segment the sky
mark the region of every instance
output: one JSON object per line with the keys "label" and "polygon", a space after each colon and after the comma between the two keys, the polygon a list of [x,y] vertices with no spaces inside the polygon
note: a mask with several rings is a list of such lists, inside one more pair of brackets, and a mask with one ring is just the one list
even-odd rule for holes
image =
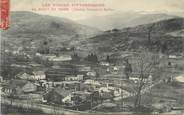
{"label": "sky", "polygon": [[[96,16],[107,15],[112,14],[118,12],[128,12],[132,11],[137,12],[156,13],[168,13],[173,14],[180,15],[184,16],[184,0],[11,0],[11,11],[31,11],[42,14],[56,16],[67,18],[74,20],[78,20]],[[62,6],[63,4],[67,4],[67,3],[71,5],[72,4],[102,4],[105,6],[103,7],[94,7],[98,9],[100,8],[104,9],[108,9],[104,11],[104,10],[91,11],[91,10],[80,11],[72,10],[68,11],[58,10],[50,10],[46,9],[54,7],[51,5],[55,4],[59,5],[58,6],[54,8],[67,8]],[[82,7],[83,9],[92,8],[90,7]],[[68,8],[75,8],[70,6],[69,6]],[[39,11],[38,8],[43,8]],[[50,4],[50,6],[47,5]],[[76,8],[82,8],[78,7]]]}

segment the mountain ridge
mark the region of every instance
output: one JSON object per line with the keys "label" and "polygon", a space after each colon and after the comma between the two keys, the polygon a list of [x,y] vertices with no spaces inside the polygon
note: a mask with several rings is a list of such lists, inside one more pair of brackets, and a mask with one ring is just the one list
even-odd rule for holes
{"label": "mountain ridge", "polygon": [[86,25],[93,27],[95,27],[102,30],[107,30],[117,28],[117,29],[121,29],[127,27],[134,27],[139,25],[151,23],[163,20],[168,19],[179,17],[179,16],[172,15],[168,14],[161,13],[149,14],[138,12],[124,12],[122,13],[117,13],[109,15],[104,16],[92,17],[87,19],[79,20],[78,23]]}
{"label": "mountain ridge", "polygon": [[26,38],[29,41],[35,41],[40,42],[43,40],[53,39],[51,40],[56,43],[61,42],[59,43],[66,42],[70,45],[70,42],[73,41],[79,41],[91,37],[100,33],[101,33],[101,31],[95,28],[94,28],[79,24],[71,20],[63,18],[53,16],[43,15],[31,12],[23,11],[16,11],[11,13],[10,28],[7,30],[2,32],[2,36],[6,37],[7,38],[12,39],[19,42],[24,41],[25,41]]}
{"label": "mountain ridge", "polygon": [[[171,53],[175,53],[182,52],[184,48],[184,37],[182,36],[176,36],[178,35],[172,36],[170,33],[178,31],[182,34],[184,27],[184,18],[176,18],[172,19],[169,19],[161,21],[148,24],[140,25],[135,27],[131,27],[117,30],[119,29],[104,32],[104,34],[98,35],[94,37],[93,37],[84,43],[82,43],[83,48],[81,49],[85,49],[90,48],[87,50],[93,50],[93,52],[96,52],[100,54],[103,52],[109,53],[123,51],[140,51],[144,49],[148,49],[156,52],[160,52],[168,54]],[[150,43],[149,44],[149,39],[150,39]]]}

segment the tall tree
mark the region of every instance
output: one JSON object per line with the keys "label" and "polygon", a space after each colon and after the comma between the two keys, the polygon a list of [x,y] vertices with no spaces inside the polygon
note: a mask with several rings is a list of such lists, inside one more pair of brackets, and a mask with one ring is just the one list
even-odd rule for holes
{"label": "tall tree", "polygon": [[132,66],[129,62],[127,58],[125,61],[125,67],[124,72],[126,76],[126,77],[128,80],[132,72]]}
{"label": "tall tree", "polygon": [[148,52],[144,52],[142,53],[137,56],[136,57],[134,65],[134,71],[137,73],[139,80],[135,87],[136,93],[135,97],[135,101],[134,105],[135,109],[139,109],[141,105],[141,95],[143,88],[147,86],[148,84],[148,83],[147,79],[150,74],[152,74],[155,69],[157,64],[158,64],[159,60],[159,58],[153,54]]}
{"label": "tall tree", "polygon": [[110,57],[111,56],[107,55],[106,60],[108,62],[110,62]]}

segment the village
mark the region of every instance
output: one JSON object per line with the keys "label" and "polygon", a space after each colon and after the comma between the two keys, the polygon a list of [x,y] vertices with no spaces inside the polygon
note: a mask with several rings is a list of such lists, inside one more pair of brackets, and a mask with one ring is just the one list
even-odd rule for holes
{"label": "village", "polygon": [[[17,48],[17,51],[10,52],[6,49],[4,53],[17,57],[20,55],[20,57],[24,57],[28,58],[25,63],[27,64],[22,64],[25,62],[17,63],[9,63],[9,68],[16,70],[15,73],[10,73],[9,75],[12,79],[7,79],[3,81],[1,85],[2,87],[2,96],[10,98],[14,98],[28,100],[32,100],[33,102],[59,104],[63,105],[67,108],[74,109],[84,109],[82,110],[90,109],[106,101],[111,104],[111,100],[117,100],[130,95],[130,93],[122,88],[121,81],[117,80],[112,81],[112,80],[107,78],[105,79],[100,77],[100,75],[111,74],[115,74],[122,73],[125,67],[117,66],[109,62],[109,56],[107,60],[97,62],[97,58],[94,54],[90,54],[84,61],[80,61],[80,59],[77,54],[71,55],[73,56],[67,55],[62,55],[58,56],[52,53],[47,54],[47,50],[43,50],[42,54],[37,52],[35,53],[33,61],[27,61],[29,58],[33,58],[32,56],[24,51],[23,52],[23,48]],[[66,48],[59,51],[61,52],[71,52],[72,48]],[[139,79],[129,78],[135,81]],[[48,52],[53,52],[52,50]]]}
{"label": "village", "polygon": [[[6,67],[4,67],[6,74],[2,74],[1,79],[1,96],[8,99],[27,100],[31,101],[33,103],[37,103],[47,105],[60,106],[67,109],[82,111],[108,111],[108,110],[117,112],[120,111],[132,111],[133,105],[134,102],[125,100],[134,97],[138,94],[132,90],[141,82],[146,84],[140,91],[141,95],[147,92],[150,92],[151,88],[158,84],[162,82],[172,82],[174,78],[173,77],[161,78],[154,81],[152,72],[146,73],[144,74],[146,75],[143,79],[139,77],[139,73],[134,72],[133,68],[129,61],[132,54],[125,54],[123,59],[118,63],[111,60],[111,57],[108,55],[99,61],[99,57],[94,53],[89,54],[83,59],[76,53],[74,47],[68,48],[51,48],[45,47],[40,50],[34,51],[26,51],[26,49],[35,49],[33,42],[30,47],[25,48],[21,47],[13,48],[16,50],[3,49],[3,51],[6,61],[3,62]],[[167,58],[183,58],[181,57],[171,56]],[[173,64],[169,61],[166,65],[170,66]]]}

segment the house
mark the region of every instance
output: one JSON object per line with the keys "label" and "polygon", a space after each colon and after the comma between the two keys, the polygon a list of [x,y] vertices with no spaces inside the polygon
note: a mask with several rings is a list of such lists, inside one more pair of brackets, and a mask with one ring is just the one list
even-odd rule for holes
{"label": "house", "polygon": [[57,87],[61,87],[68,90],[73,90],[73,91],[81,89],[80,88],[80,82],[78,81],[56,81],[54,82],[50,82],[51,83],[49,86],[49,82],[48,82],[44,83],[42,83],[42,86],[47,88],[51,87],[49,88]]}
{"label": "house", "polygon": [[63,83],[63,87],[68,90],[72,90],[77,91],[75,90],[80,90],[80,82],[76,81],[64,81]]}
{"label": "house", "polygon": [[88,79],[90,80],[86,80],[84,83],[84,84],[96,86],[100,86],[101,85],[98,81],[92,80]]}
{"label": "house", "polygon": [[90,100],[90,97],[92,93],[84,91],[76,91],[69,94],[69,95],[64,98],[63,98],[62,102],[66,104],[73,105],[81,104],[82,103],[86,101]]}
{"label": "house", "polygon": [[42,80],[46,79],[46,75],[45,75],[44,71],[34,71],[33,74],[33,79],[36,80]]}
{"label": "house", "polygon": [[88,71],[86,75],[92,77],[96,77],[97,73],[94,71],[89,71],[89,73]]}
{"label": "house", "polygon": [[102,97],[100,98],[106,99],[110,99],[114,97],[114,95],[115,87],[108,86],[108,83],[106,87],[101,87],[98,89],[99,95]]}
{"label": "house", "polygon": [[179,59],[183,57],[182,55],[169,55],[168,58],[171,59]]}
{"label": "house", "polygon": [[177,56],[175,55],[169,55],[169,59],[177,59]]}
{"label": "house", "polygon": [[65,81],[65,77],[68,76],[73,76],[77,75],[78,72],[74,66],[69,64],[70,65],[65,64],[67,65],[63,65],[61,66],[60,64],[60,68],[53,68],[49,69],[45,72],[46,76],[46,79],[52,81]]}
{"label": "house", "polygon": [[137,77],[129,77],[129,80],[134,81],[134,83],[137,83],[140,79]]}
{"label": "house", "polygon": [[107,72],[109,73],[110,72],[110,68],[107,68],[106,71]]}
{"label": "house", "polygon": [[38,53],[37,53],[34,55],[39,57],[43,55],[39,53]]}
{"label": "house", "polygon": [[99,93],[104,93],[105,92],[110,93],[112,91],[107,87],[103,87],[99,88]]}
{"label": "house", "polygon": [[20,52],[16,50],[16,51],[11,52],[13,53],[11,54],[16,55],[20,54]]}
{"label": "house", "polygon": [[55,69],[59,69],[61,67],[58,65],[53,65],[52,68]]}
{"label": "house", "polygon": [[55,85],[53,86],[61,86],[66,87],[70,85],[73,85],[81,83],[78,81],[57,81],[59,82],[56,81],[52,83]]}
{"label": "house", "polygon": [[42,80],[46,79],[46,76],[44,72],[42,71],[33,71],[33,72],[29,74],[27,73],[22,73],[22,72],[15,76],[17,77],[15,78],[19,78],[25,80]]}
{"label": "house", "polygon": [[18,96],[20,98],[18,99],[31,100],[33,102],[41,102],[43,97],[41,94],[31,93],[27,94],[23,94]]}
{"label": "house", "polygon": [[89,98],[92,93],[91,92],[83,91],[76,91],[71,93],[73,94],[71,95],[78,96],[79,96],[84,99],[84,97],[86,101],[88,97]]}
{"label": "house", "polygon": [[113,69],[114,71],[118,71],[120,69],[116,66],[114,66]]}
{"label": "house", "polygon": [[51,103],[62,104],[63,102],[61,101],[65,98],[63,97],[67,97],[70,93],[71,94],[73,90],[66,90],[60,87],[56,87],[58,88],[53,89],[43,96],[44,97],[44,101],[45,99],[46,101]]}
{"label": "house", "polygon": [[34,68],[37,68],[35,67],[39,68],[43,67],[43,65],[35,63],[29,63],[29,67],[30,66]]}
{"label": "house", "polygon": [[89,71],[83,74],[85,74],[85,80],[88,79],[93,79],[97,77],[98,76],[97,72],[93,70],[94,71]]}
{"label": "house", "polygon": [[148,80],[149,83],[152,84],[153,79],[152,75],[149,75],[147,80]]}
{"label": "house", "polygon": [[46,79],[49,81],[65,81],[65,76],[68,75],[72,75],[72,70],[64,69],[50,69],[46,71]]}
{"label": "house", "polygon": [[41,87],[47,88],[45,89],[47,90],[54,87],[54,83],[50,81],[49,82],[44,80],[40,80]]}
{"label": "house", "polygon": [[46,59],[51,60],[57,56],[53,54],[45,54],[43,55],[42,53],[41,57],[42,55],[42,59]]}
{"label": "house", "polygon": [[4,77],[0,76],[0,82],[3,82],[3,78]]}
{"label": "house", "polygon": [[176,76],[174,79],[174,81],[180,83],[180,84],[184,84],[184,74],[183,74]]}
{"label": "house", "polygon": [[8,53],[11,51],[7,49],[6,48],[5,52]]}
{"label": "house", "polygon": [[91,67],[89,66],[81,65],[77,65],[77,70],[81,72],[87,72],[91,71]]}
{"label": "house", "polygon": [[92,96],[91,96],[92,94],[88,92],[78,91],[76,92],[74,92],[66,97],[66,98],[63,99],[63,103],[65,103],[66,107],[66,108],[70,108],[71,109],[83,111],[85,110],[89,110],[91,106],[90,105],[92,100]]}
{"label": "house", "polygon": [[44,95],[43,94],[43,98],[44,102],[50,103],[61,104],[62,102],[63,97],[64,96],[60,95],[61,94],[57,92],[53,89],[47,93]]}
{"label": "house", "polygon": [[[131,78],[130,76],[129,79],[130,80],[134,82],[134,83],[138,83],[141,79],[138,74],[132,74]],[[152,83],[153,78],[151,74],[149,74],[145,75],[145,77],[143,78],[143,82],[148,83]]]}
{"label": "house", "polygon": [[99,82],[94,80],[89,79],[84,82],[85,88],[82,88],[89,91],[94,91],[98,89],[101,85]]}
{"label": "house", "polygon": [[84,75],[78,75],[76,76],[67,76],[65,77],[65,81],[79,81],[83,80]]}
{"label": "house", "polygon": [[109,86],[111,85],[107,83],[105,87],[100,87],[98,90],[99,93],[102,98],[103,96],[104,100],[105,98],[120,97],[122,93],[125,95],[129,94],[128,93],[127,91],[123,90],[120,88],[112,86]]}
{"label": "house", "polygon": [[10,80],[12,81],[8,81],[10,82],[4,86],[3,87],[3,92],[8,95],[12,95],[11,94],[15,95],[19,95],[27,93],[35,92],[37,90],[37,86],[34,84],[28,81],[24,80]]}
{"label": "house", "polygon": [[18,68],[30,68],[30,66],[21,64],[12,64],[9,66],[13,67]]}
{"label": "house", "polygon": [[114,97],[113,92],[112,92],[109,90],[104,88],[102,92],[102,89],[100,93],[99,91],[100,98],[103,100],[109,99],[113,99]]}
{"label": "house", "polygon": [[70,93],[69,95],[63,98],[62,101],[63,103],[73,105],[72,97],[73,97]]}
{"label": "house", "polygon": [[110,66],[110,63],[108,62],[100,62],[100,65],[103,66]]}
{"label": "house", "polygon": [[64,61],[71,61],[72,59],[73,58],[69,55],[61,55],[63,56],[60,56],[56,57],[58,56],[51,58],[49,58],[49,61],[59,62]]}
{"label": "house", "polygon": [[18,74],[14,77],[24,80],[29,80],[33,79],[34,76],[30,74],[26,73],[22,73],[22,72]]}

